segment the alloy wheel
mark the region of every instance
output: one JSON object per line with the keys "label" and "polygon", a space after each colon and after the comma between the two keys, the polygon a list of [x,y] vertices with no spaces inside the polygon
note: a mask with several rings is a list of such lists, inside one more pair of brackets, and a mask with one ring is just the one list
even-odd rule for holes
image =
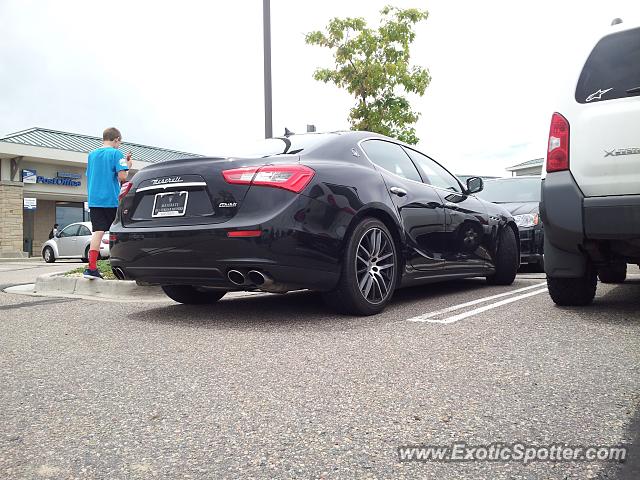
{"label": "alloy wheel", "polygon": [[360,240],[356,251],[355,268],[359,290],[365,299],[372,304],[378,304],[382,302],[389,296],[395,273],[395,255],[392,241],[388,234],[379,228],[375,227],[365,232]]}

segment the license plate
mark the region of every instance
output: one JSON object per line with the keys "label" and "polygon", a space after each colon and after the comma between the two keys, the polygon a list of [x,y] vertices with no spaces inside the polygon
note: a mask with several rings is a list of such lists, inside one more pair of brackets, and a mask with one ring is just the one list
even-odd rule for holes
{"label": "license plate", "polygon": [[154,203],[152,213],[152,217],[156,218],[159,217],[168,217],[183,216],[186,211],[188,196],[188,191],[179,191],[177,192],[171,192],[159,193],[155,195]]}

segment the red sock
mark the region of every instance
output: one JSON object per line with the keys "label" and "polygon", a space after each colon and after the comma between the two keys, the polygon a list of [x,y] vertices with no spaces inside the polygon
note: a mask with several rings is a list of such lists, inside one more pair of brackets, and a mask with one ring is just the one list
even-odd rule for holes
{"label": "red sock", "polygon": [[96,270],[97,268],[97,261],[99,253],[97,250],[90,250],[89,253],[89,267],[87,267],[91,270]]}

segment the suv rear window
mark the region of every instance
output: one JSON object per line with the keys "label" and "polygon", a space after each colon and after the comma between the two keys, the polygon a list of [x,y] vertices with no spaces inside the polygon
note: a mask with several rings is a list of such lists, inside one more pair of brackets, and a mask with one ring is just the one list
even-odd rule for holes
{"label": "suv rear window", "polygon": [[605,36],[595,47],[589,57],[584,67],[578,82],[575,97],[578,103],[590,103],[596,101],[601,101],[640,95],[640,81],[640,28]]}

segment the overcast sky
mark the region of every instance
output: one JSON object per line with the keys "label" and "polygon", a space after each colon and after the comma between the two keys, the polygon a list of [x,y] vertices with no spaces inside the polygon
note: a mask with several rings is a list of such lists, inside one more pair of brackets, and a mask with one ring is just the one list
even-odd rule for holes
{"label": "overcast sky", "polygon": [[[0,135],[36,126],[97,136],[109,125],[120,128],[126,141],[210,155],[264,135],[262,32],[262,0],[219,2],[187,0],[175,1],[0,0]],[[418,35],[412,51],[412,62],[429,69],[433,79],[424,97],[414,99],[414,108],[422,114],[417,127],[420,148],[459,174],[506,174],[504,167],[544,155],[550,117],[554,109],[554,90],[559,79],[579,75],[570,59],[584,59],[596,34],[606,31],[613,17],[620,17],[627,23],[640,20],[640,4],[637,0],[579,1],[543,0],[528,1],[376,0],[272,0],[273,118],[275,135],[284,132],[284,127],[300,132],[311,122],[320,132],[347,128],[352,99],[346,93],[312,79],[315,68],[332,65],[330,52],[304,44],[304,33],[323,28],[332,17],[362,16],[374,25],[384,4],[428,9],[430,18],[417,28]]]}

